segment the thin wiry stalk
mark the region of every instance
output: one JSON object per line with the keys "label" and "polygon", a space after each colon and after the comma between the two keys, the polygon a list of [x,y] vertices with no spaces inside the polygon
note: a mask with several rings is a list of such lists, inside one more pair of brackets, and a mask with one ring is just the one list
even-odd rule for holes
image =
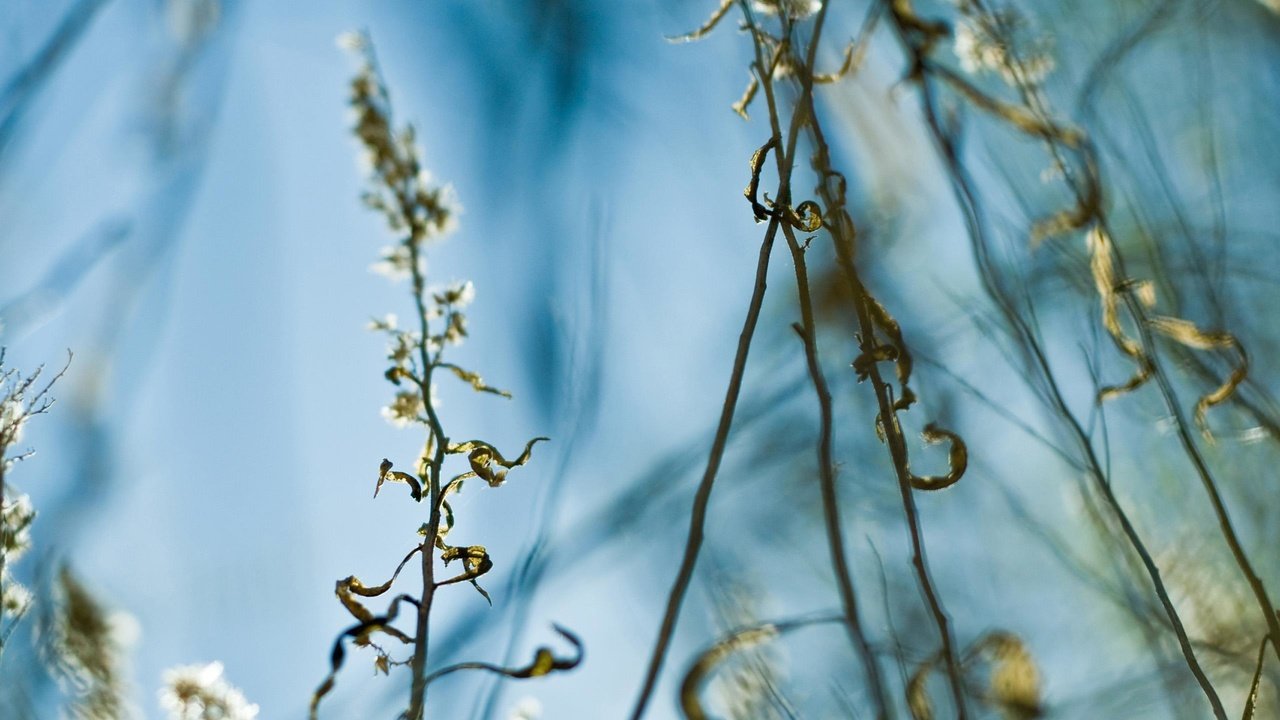
{"label": "thin wiry stalk", "polygon": [[[845,627],[862,663],[878,719],[884,720],[890,713],[886,688],[875,656],[859,618],[858,604],[846,554],[832,448],[833,416],[831,396],[819,359],[817,333],[804,248],[797,239],[793,227],[783,222],[782,229],[793,259],[802,323],[796,327],[804,346],[807,366],[819,403],[821,427],[817,448],[824,520],[833,568],[841,598]],[[792,202],[789,170],[794,162],[794,147],[801,128],[807,124],[816,124],[817,120],[812,113],[812,94],[814,61],[829,4],[825,2],[817,14],[804,65],[800,69],[801,94],[792,118],[788,146],[793,148],[789,154],[775,153],[779,181],[776,206],[785,210]],[[768,107],[768,113],[774,138],[781,135],[781,123],[772,75],[766,68],[763,50],[757,38],[753,43],[757,69]],[[783,14],[787,29],[786,37],[790,38],[790,25]],[[748,24],[754,25],[748,11]]]}
{"label": "thin wiry stalk", "polygon": [[[339,44],[359,54],[363,64],[351,84],[351,103],[356,111],[355,133],[370,161],[370,188],[361,196],[365,205],[386,215],[389,227],[401,237],[396,247],[384,250],[381,265],[394,276],[401,272],[410,275],[418,335],[398,330],[394,316],[372,322],[370,329],[387,333],[392,340],[384,377],[396,387],[406,382],[412,389],[401,389],[383,413],[396,424],[417,423],[426,427],[428,439],[412,473],[395,470],[393,461],[383,458],[374,495],[387,482],[408,484],[412,500],[429,502],[427,522],[422,525],[414,552],[421,551],[422,597],[399,595],[388,613],[378,616],[363,606],[355,597],[377,597],[387,592],[396,578],[376,587],[365,586],[355,575],[339,581],[335,590],[344,606],[360,623],[341,633],[330,659],[331,671],[312,696],[311,717],[316,717],[319,702],[331,689],[345,658],[344,639],[379,651],[374,669],[386,673],[392,665],[409,665],[411,670],[410,696],[402,720],[423,720],[430,678],[427,672],[430,650],[430,615],[437,588],[467,581],[487,600],[491,598],[476,581],[494,566],[484,545],[450,546],[444,539],[455,523],[447,495],[461,490],[466,479],[477,478],[496,488],[504,483],[510,470],[526,463],[535,444],[549,439],[541,436],[530,440],[519,455],[508,459],[483,439],[450,444],[438,414],[432,391],[434,371],[443,367],[475,391],[510,398],[510,393],[487,385],[478,374],[441,358],[447,344],[458,344],[467,336],[466,317],[462,312],[474,295],[469,281],[439,291],[427,287],[423,245],[451,228],[453,213],[447,187],[434,187],[421,167],[421,152],[415,143],[412,125],[397,131],[392,124],[390,101],[367,35],[355,33],[342,36]],[[411,658],[396,662],[369,638],[379,632],[414,647]],[[411,637],[391,624],[402,600],[415,608],[415,632]],[[443,484],[442,477],[445,456],[465,454],[471,469]],[[527,674],[510,677],[535,677],[575,667],[577,663],[544,662],[540,650],[537,663]],[[460,559],[464,570],[455,576],[436,581],[436,557],[445,565]],[[439,320],[441,333],[431,333],[434,320]]]}
{"label": "thin wiry stalk", "polygon": [[[5,369],[4,364],[8,349],[0,345],[0,509],[4,506],[7,465],[31,457],[33,450],[13,457],[7,457],[9,448],[18,440],[22,426],[33,417],[48,413],[55,401],[49,394],[54,385],[64,377],[74,356],[68,349],[66,364],[40,388],[36,390],[36,384],[46,368],[42,364],[31,374],[24,376],[15,368]],[[10,528],[0,519],[0,595],[3,594],[3,582],[5,578]],[[0,628],[0,658],[2,660],[9,636],[25,614],[27,608],[22,608],[13,618],[7,628]],[[15,410],[6,423],[3,410],[8,404]]]}
{"label": "thin wiry stalk", "polygon": [[[640,720],[646,710],[667,652],[684,597],[687,592],[703,541],[705,524],[711,493],[724,453],[741,389],[747,357],[757,324],[766,289],[768,263],[782,217],[780,213],[771,215],[759,252],[754,288],[738,344],[728,387],[704,474],[695,494],[689,532],[680,566],[670,591],[655,645],[648,664],[640,692],[630,716],[632,720]],[[792,120],[793,130],[782,153],[792,158],[798,137],[798,128],[794,125],[802,108],[797,107]],[[785,187],[789,181],[790,165],[781,170],[778,187]],[[744,11],[750,16],[744,4]]]}
{"label": "thin wiry stalk", "polygon": [[[1210,501],[1222,534],[1236,562],[1250,587],[1256,601],[1262,610],[1277,658],[1280,658],[1280,618],[1262,580],[1256,572],[1243,547],[1215,480],[1190,432],[1183,412],[1167,374],[1163,372],[1157,354],[1153,352],[1150,356],[1154,377],[1166,407],[1173,417],[1176,433],[1187,456],[1191,461]],[[1145,323],[1139,322],[1138,326],[1145,346],[1153,347],[1151,335]],[[1142,309],[1131,307],[1139,304],[1130,299],[1131,312]]]}
{"label": "thin wiry stalk", "polygon": [[[1187,457],[1192,463],[1209,499],[1223,537],[1248,584],[1261,610],[1273,641],[1272,648],[1280,660],[1280,620],[1263,582],[1254,569],[1231,521],[1216,482],[1190,432],[1180,404],[1167,374],[1162,370],[1157,351],[1150,329],[1150,315],[1147,308],[1131,293],[1124,293],[1125,304],[1137,327],[1149,362],[1167,411],[1174,419],[1176,432]],[[1055,159],[1064,170],[1064,180],[1081,207],[1087,207],[1089,192],[1062,157],[1061,140],[1049,133],[1041,133]],[[1019,63],[1011,62],[1010,69],[1017,80],[1016,85],[1025,105],[1042,118],[1049,117],[1049,111],[1039,93],[1033,91],[1023,75]],[[1087,163],[1085,170],[1093,187],[1103,187],[1097,163]],[[1118,277],[1126,279],[1121,253],[1116,248],[1115,253]],[[1098,224],[1105,227],[1102,207],[1093,210]],[[998,26],[1007,23],[997,14],[992,14]],[[982,0],[974,0],[976,7],[983,8]],[[1217,303],[1209,290],[1211,303]],[[1165,173],[1157,173],[1163,182]],[[1009,29],[1001,27],[1008,36]]]}
{"label": "thin wiry stalk", "polygon": [[[890,454],[895,470],[912,548],[912,562],[917,580],[939,634],[948,680],[958,717],[967,717],[962,674],[950,628],[947,614],[930,573],[912,488],[906,447],[901,428],[896,419],[891,392],[876,363],[870,363],[868,375],[871,381]],[[846,236],[843,223],[838,221],[827,224],[836,253],[838,266],[852,293],[861,340],[872,350],[876,345],[875,328],[870,309],[871,298],[858,273],[853,257],[853,238]],[[830,215],[835,207],[843,210],[845,199],[832,191],[826,179],[837,175],[831,167],[829,149],[809,97],[811,121],[808,126],[815,151],[813,158],[814,170],[820,179],[819,192]]]}
{"label": "thin wiry stalk", "polygon": [[667,603],[642,686],[630,716],[632,720],[639,720],[643,715],[652,694],[669,646],[683,601],[689,587],[704,537],[705,524],[711,493],[727,443],[741,389],[748,354],[757,324],[765,293],[769,260],[780,221],[775,217],[770,221],[760,248],[754,285],[737,348],[721,414],[704,473],[695,495],[688,536],[680,566],[668,596]]}
{"label": "thin wiry stalk", "polygon": [[840,593],[845,626],[856,649],[860,655],[878,717],[882,719],[889,717],[885,686],[873,651],[860,622],[857,600],[844,547],[844,535],[841,522],[837,482],[832,454],[832,417],[831,396],[819,362],[814,319],[803,250],[788,227],[784,229],[796,267],[796,275],[802,313],[802,324],[796,328],[804,344],[807,364],[820,407],[821,427],[818,445],[819,475],[825,524],[832,561]]}
{"label": "thin wiry stalk", "polygon": [[1079,421],[1067,406],[1039,340],[996,283],[996,273],[987,254],[986,231],[979,216],[977,197],[965,172],[950,136],[942,127],[930,78],[931,62],[927,56],[928,44],[919,40],[920,21],[890,4],[891,25],[910,63],[912,76],[919,91],[925,122],[948,175],[965,223],[979,271],[979,278],[987,294],[1001,312],[1026,353],[1029,366],[1035,370],[1050,406],[1066,425],[1085,456],[1090,476],[1118,521],[1129,544],[1138,555],[1177,638],[1183,657],[1218,719],[1225,720],[1227,716],[1216,691],[1197,659],[1189,638],[1153,558],[1113,491],[1092,444]]}
{"label": "thin wiry stalk", "polygon": [[[441,518],[441,489],[440,474],[448,441],[431,398],[431,382],[434,366],[428,347],[430,332],[427,310],[425,303],[426,284],[419,261],[419,248],[417,243],[410,243],[412,278],[416,311],[420,329],[418,351],[423,370],[419,384],[434,440],[434,453],[428,470],[430,510],[426,536],[421,544],[423,589],[418,605],[414,638],[415,648],[411,666],[412,677],[410,703],[407,713],[408,720],[419,720],[423,717],[428,683],[426,672],[429,649],[429,620],[436,587],[434,576],[435,551]],[[412,200],[401,194],[401,202],[407,217],[414,217]]]}

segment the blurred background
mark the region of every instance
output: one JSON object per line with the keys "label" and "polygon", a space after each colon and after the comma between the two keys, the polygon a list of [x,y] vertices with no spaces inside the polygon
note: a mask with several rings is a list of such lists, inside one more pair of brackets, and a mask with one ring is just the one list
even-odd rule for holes
{"label": "blurred background", "polygon": [[[432,687],[433,717],[507,718],[539,706],[542,718],[624,717],[634,700],[685,540],[691,503],[722,401],[762,234],[741,195],[751,154],[769,135],[761,104],[745,122],[729,109],[746,85],[752,49],[733,16],[698,44],[665,41],[704,22],[711,4],[579,0],[285,3],[202,0],[8,0],[0,6],[0,337],[10,367],[59,366],[69,348],[75,355],[50,414],[33,420],[23,443],[38,453],[6,475],[38,508],[31,553],[11,571],[41,596],[66,562],[124,627],[137,717],[163,717],[155,699],[166,667],[217,660],[265,718],[301,718],[348,616],[332,594],[337,578],[382,582],[413,543],[424,515],[397,485],[371,499],[381,458],[410,466],[423,438],[385,423],[384,340],[365,329],[371,317],[413,311],[408,290],[368,270],[394,238],[358,200],[363,184],[346,101],[356,62],[334,45],[340,32],[362,28],[372,36],[399,123],[413,122],[433,176],[453,184],[465,209],[459,231],[429,253],[432,279],[475,282],[470,339],[453,357],[515,395],[508,401],[442,382],[441,413],[455,437],[484,437],[507,449],[550,435],[502,489],[470,488],[456,502],[454,541],[487,545],[497,567],[484,579],[494,607],[464,586],[439,595],[432,662],[526,660],[558,622],[583,637],[588,658],[576,671],[525,683],[458,674]],[[932,570],[961,648],[976,648],[992,630],[1016,634],[1036,663],[1045,717],[1197,718],[1209,716],[1147,581],[1014,337],[1003,329],[896,41],[882,24],[858,73],[818,91],[819,113],[848,182],[863,277],[898,320],[917,358],[918,405],[903,416],[911,434],[935,419],[966,437],[971,470],[954,488],[917,496]],[[1055,61],[1044,90],[1061,117],[1093,138],[1130,276],[1155,279],[1163,311],[1233,332],[1251,355],[1249,382],[1209,416],[1218,442],[1200,444],[1261,578],[1280,593],[1275,386],[1280,214],[1280,13],[1257,0],[1019,4],[1028,31]],[[1102,329],[1081,234],[1031,243],[1029,227],[1066,204],[1043,147],[945,94],[939,100],[981,201],[995,270],[1041,337],[1059,386],[1151,552],[1230,712],[1238,717],[1266,628],[1227,547],[1154,386],[1096,407],[1095,391],[1132,373]],[[790,260],[780,248],[696,578],[648,718],[675,718],[678,683],[699,651],[734,626],[837,609],[816,479],[817,408],[792,323],[799,319]],[[869,633],[905,718],[907,677],[936,650],[937,638],[916,584],[894,471],[873,430],[874,398],[848,367],[858,348],[825,238],[810,250],[833,397],[846,539]],[[707,684],[708,707],[725,718],[871,717],[854,654],[829,626],[790,634]],[[54,718],[73,692],[37,663],[35,619],[18,627],[0,666],[0,716]],[[393,717],[403,707],[408,672],[374,678],[373,656],[352,654],[322,717]],[[1231,366],[1231,357],[1169,347],[1166,364],[1187,411]],[[821,62],[834,68],[871,6],[855,1],[832,6]],[[913,446],[921,470],[946,467],[946,451]],[[1264,683],[1262,718],[1278,712],[1274,687]],[[951,5],[920,3],[923,17],[955,15]],[[933,704],[948,712],[940,678]]]}

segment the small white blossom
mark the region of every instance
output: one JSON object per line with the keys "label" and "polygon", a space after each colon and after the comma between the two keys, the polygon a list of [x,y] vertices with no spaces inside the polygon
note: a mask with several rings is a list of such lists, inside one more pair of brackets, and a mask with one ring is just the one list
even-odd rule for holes
{"label": "small white blossom", "polygon": [[[995,72],[1009,85],[1016,85],[1020,82],[1032,85],[1040,84],[1055,68],[1055,62],[1050,52],[1049,40],[1046,36],[1024,44],[1018,54],[1011,54],[1006,39],[994,35],[985,19],[962,18],[955,24],[953,50],[965,73]],[[1006,27],[1016,29],[1024,25],[1023,19],[1006,10],[1000,22]]]}
{"label": "small white blossom", "polygon": [[29,497],[25,494],[21,494],[5,503],[0,511],[0,526],[3,530],[3,548],[7,563],[12,563],[19,559],[31,545],[30,528],[36,514]]}
{"label": "small white blossom", "polygon": [[[377,262],[370,265],[370,271],[387,277],[394,281],[404,280],[412,275],[412,256],[409,248],[404,245],[384,246],[381,251],[381,259]],[[427,271],[426,258],[419,253],[418,264],[419,273],[425,275]]]}
{"label": "small white blossom", "polygon": [[[363,147],[356,155],[356,167],[361,176],[372,176],[376,173],[378,161],[378,155],[373,151]],[[354,119],[359,120],[358,113]]]}
{"label": "small white blossom", "polygon": [[393,313],[388,313],[382,319],[376,318],[372,319],[366,328],[372,331],[395,331],[398,326],[398,317]]}
{"label": "small white blossom", "polygon": [[23,433],[23,427],[28,419],[21,395],[16,395],[0,403],[0,439],[10,444],[15,444],[21,441]]}
{"label": "small white blossom", "polygon": [[[426,416],[426,408],[418,389],[398,391],[392,402],[381,410],[381,414],[389,423],[398,428],[404,428]],[[430,388],[432,407],[438,407],[440,403],[436,394],[437,390],[437,385],[433,382]]]}
{"label": "small white blossom", "polygon": [[138,619],[131,613],[121,610],[114,610],[107,617],[111,638],[119,648],[131,648],[136,646],[142,635],[142,626]]}
{"label": "small white blossom", "polygon": [[818,12],[822,6],[822,0],[753,0],[753,11],[767,15],[777,15],[780,10],[789,18],[793,20],[804,19]]}
{"label": "small white blossom", "polygon": [[430,291],[437,303],[444,305],[450,305],[455,310],[460,310],[465,308],[473,302],[475,297],[475,289],[471,280],[465,281],[456,281],[443,288],[436,287]]}
{"label": "small white blossom", "polygon": [[241,692],[226,682],[223,676],[223,665],[219,662],[213,662],[206,665],[193,665],[173,668],[164,673],[165,688],[160,691],[160,705],[168,714],[169,720],[255,720],[259,711],[258,706],[248,702]]}
{"label": "small white blossom", "polygon": [[450,182],[440,187],[423,193],[423,199],[428,201],[420,204],[418,211],[423,217],[431,231],[431,238],[442,238],[456,231],[459,226],[458,218],[465,210],[454,187]]}
{"label": "small white blossom", "polygon": [[425,406],[419,392],[415,390],[408,390],[398,392],[392,402],[381,410],[381,415],[390,423],[398,428],[404,428],[415,422],[425,414]]}
{"label": "small white blossom", "polygon": [[24,612],[29,607],[32,600],[31,594],[27,588],[12,578],[6,571],[4,575],[0,580],[0,613],[12,617]]}
{"label": "small white blossom", "polygon": [[367,47],[367,40],[363,33],[355,31],[347,31],[339,34],[335,39],[335,43],[339,49],[349,52],[357,53],[364,52]]}

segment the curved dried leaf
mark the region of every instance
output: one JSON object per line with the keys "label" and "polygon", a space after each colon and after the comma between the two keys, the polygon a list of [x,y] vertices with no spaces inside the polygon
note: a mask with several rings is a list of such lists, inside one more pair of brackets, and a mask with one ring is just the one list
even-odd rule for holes
{"label": "curved dried leaf", "polygon": [[[353,576],[338,581],[339,595],[346,592],[364,597],[375,597],[384,594],[393,584],[403,569],[416,553],[420,552],[423,548],[419,545],[410,550],[397,566],[390,579],[381,585],[370,587],[366,586],[357,578]],[[366,619],[358,616],[359,619]]]}
{"label": "curved dried leaf", "polygon": [[1214,439],[1207,422],[1207,409],[1221,403],[1230,397],[1247,376],[1249,367],[1249,356],[1233,334],[1225,331],[1206,331],[1199,328],[1193,323],[1184,319],[1165,316],[1154,316],[1147,323],[1156,331],[1185,346],[1199,350],[1234,349],[1238,356],[1238,364],[1219,387],[1202,396],[1197,402],[1194,412],[1195,421],[1204,436],[1210,441]]}
{"label": "curved dried leaf", "polygon": [[[938,65],[932,67],[932,71],[979,109],[1001,119],[1023,133],[1057,141],[1069,147],[1076,147],[1083,141],[1084,135],[1079,129],[1059,125],[1048,119],[1039,117],[1024,106],[1008,103],[988,95],[963,77],[946,67]],[[1065,216],[1070,219],[1063,221],[1049,220],[1050,224],[1065,230],[1082,226],[1084,221],[1077,220],[1081,216],[1081,207],[1053,217]]]}
{"label": "curved dried leaf", "polygon": [[897,352],[896,363],[896,375],[902,390],[901,397],[908,397],[907,387],[913,370],[913,358],[906,344],[899,324],[879,301],[867,294],[868,306],[876,326],[880,328]]}
{"label": "curved dried leaf", "polygon": [[749,162],[750,172],[750,180],[743,193],[752,206],[754,216],[757,223],[767,220],[772,216],[772,212],[758,200],[759,183],[764,164],[770,150],[777,148],[780,142],[779,137],[775,135],[754,152]]}
{"label": "curved dried leaf", "polygon": [[[387,632],[395,629],[390,627],[390,623],[394,621],[398,614],[398,608],[402,602],[417,606],[418,601],[406,594],[395,597],[386,615],[373,617],[343,631],[335,641],[330,658],[331,670],[313,694],[309,708],[309,719],[314,720],[318,717],[318,708],[323,697],[329,693],[335,685],[336,677],[344,662],[346,653],[344,645],[344,640],[351,639],[358,644],[367,643],[368,636],[377,631]],[[406,642],[412,642],[411,638]]]}
{"label": "curved dried leaf", "polygon": [[553,672],[570,670],[575,668],[582,662],[585,652],[584,645],[576,635],[559,625],[553,625],[554,630],[574,646],[575,652],[573,656],[567,657],[555,655],[551,649],[545,646],[537,648],[534,661],[527,667],[508,672],[507,676],[518,679],[523,679],[544,676]]}
{"label": "curved dried leaf", "polygon": [[822,227],[823,221],[820,208],[815,201],[804,201],[793,210],[788,210],[788,222],[796,228],[804,232],[815,232]]}
{"label": "curved dried leaf", "polygon": [[413,499],[420,502],[422,498],[422,483],[418,478],[410,474],[393,470],[393,463],[389,460],[384,458],[380,465],[379,476],[375,488],[374,497],[376,498],[383,484],[387,482],[401,483],[409,485]]}
{"label": "curved dried leaf", "polygon": [[335,593],[342,604],[353,617],[362,622],[367,622],[374,617],[373,613],[353,597],[352,585],[360,583],[354,575],[347,578],[337,581],[335,585]]}
{"label": "curved dried leaf", "polygon": [[[1046,239],[1086,227],[1091,222],[1101,216],[1101,191],[1096,176],[1096,170],[1089,154],[1084,152],[1086,169],[1080,176],[1085,184],[1085,194],[1071,208],[1059,212],[1034,224],[1031,231],[1031,244],[1033,248]],[[1082,152],[1087,148],[1087,144],[1082,144],[1081,148]]]}
{"label": "curved dried leaf", "polygon": [[479,670],[493,673],[513,679],[527,679],[544,676],[553,672],[573,670],[583,661],[585,654],[584,645],[576,635],[559,625],[553,625],[553,629],[574,646],[575,652],[573,656],[566,657],[555,655],[551,649],[544,646],[536,649],[534,659],[527,666],[516,668],[506,668],[489,663],[477,662],[461,663],[443,668],[426,676],[425,682],[428,684],[444,676],[463,670]]}
{"label": "curved dried leaf", "polygon": [[961,437],[954,432],[942,428],[931,422],[923,429],[922,436],[927,444],[936,444],[945,441],[950,441],[948,473],[941,476],[924,476],[910,475],[910,482],[913,488],[927,491],[940,490],[951,486],[960,480],[967,468],[967,449]]}
{"label": "curved dried leaf", "polygon": [[536,437],[527,442],[521,454],[515,460],[508,460],[492,445],[478,439],[450,445],[448,450],[450,454],[469,452],[478,448],[484,448],[490,453],[494,462],[508,469],[526,464],[530,458],[532,447],[539,442],[550,441],[549,437]]}
{"label": "curved dried leaf", "polygon": [[975,651],[986,654],[992,664],[988,682],[987,697],[995,704],[1012,720],[1030,720],[1043,716],[1040,675],[1030,651],[1019,637],[1009,632],[996,631],[986,635],[974,644]]}
{"label": "curved dried leaf", "polygon": [[493,564],[486,548],[480,545],[459,547],[445,545],[438,535],[436,544],[442,549],[441,560],[447,565],[454,560],[462,559],[464,570],[459,575],[436,583],[437,587],[466,581],[471,583],[491,606],[492,601],[488,593],[477,583],[477,579],[492,569]]}
{"label": "curved dried leaf", "polygon": [[865,381],[869,376],[873,365],[878,362],[893,361],[898,360],[898,350],[891,345],[878,345],[862,353],[851,363],[859,382]]}
{"label": "curved dried leaf", "polygon": [[1122,287],[1121,279],[1116,277],[1114,250],[1110,236],[1096,223],[1086,236],[1086,242],[1090,255],[1090,268],[1100,300],[1102,315],[1102,324],[1119,350],[1132,359],[1138,366],[1136,373],[1122,385],[1103,387],[1098,394],[1098,402],[1132,391],[1143,385],[1151,376],[1153,368],[1140,343],[1126,334],[1119,321],[1119,299],[1118,289]]}
{"label": "curved dried leaf", "polygon": [[476,440],[450,445],[446,451],[451,454],[467,453],[473,473],[494,487],[501,485],[505,481],[506,472],[495,469],[494,465],[509,469],[526,464],[530,458],[532,447],[538,442],[551,440],[546,437],[537,437],[528,442],[520,456],[512,460],[506,459],[497,449],[487,442]]}
{"label": "curved dried leaf", "polygon": [[752,647],[775,637],[779,634],[778,628],[771,624],[765,624],[736,632],[720,640],[700,655],[686,674],[681,684],[680,697],[681,708],[685,717],[689,720],[706,720],[710,717],[702,707],[699,692],[704,681],[720,662],[732,654],[741,650]]}
{"label": "curved dried leaf", "polygon": [[475,391],[498,395],[505,398],[510,399],[513,395],[508,391],[503,390],[487,385],[479,374],[449,363],[441,363],[440,366],[449,370],[457,377],[461,380],[471,385]]}
{"label": "curved dried leaf", "polygon": [[700,689],[714,669],[729,656],[739,651],[750,648],[793,630],[820,624],[844,623],[844,616],[822,616],[795,620],[759,624],[739,629],[721,638],[701,653],[687,671],[681,684],[680,697],[681,710],[688,720],[706,720],[710,717],[703,708],[699,697]]}

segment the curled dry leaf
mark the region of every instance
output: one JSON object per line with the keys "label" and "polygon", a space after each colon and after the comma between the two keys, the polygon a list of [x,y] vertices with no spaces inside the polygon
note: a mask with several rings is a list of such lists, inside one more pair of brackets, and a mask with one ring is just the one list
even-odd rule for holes
{"label": "curled dry leaf", "polygon": [[[374,616],[344,630],[335,641],[330,658],[331,670],[314,692],[309,707],[309,719],[314,720],[318,719],[318,709],[321,701],[334,687],[337,675],[345,660],[346,650],[344,644],[348,639],[352,640],[358,645],[367,645],[372,634],[376,632],[390,633],[393,629],[390,624],[396,619],[401,602],[417,606],[417,601],[407,595],[400,595],[393,600],[387,613],[381,616]],[[408,642],[414,641],[409,637]]]}
{"label": "curled dry leaf", "polygon": [[464,382],[468,383],[475,391],[480,392],[498,395],[502,397],[510,399],[512,397],[511,392],[487,385],[479,374],[450,363],[441,363],[440,366],[449,370],[457,377]]}
{"label": "curled dry leaf", "polygon": [[942,428],[931,422],[922,433],[922,437],[927,444],[936,444],[945,441],[951,442],[948,457],[949,466],[946,474],[939,476],[924,476],[910,475],[910,481],[913,488],[927,491],[940,490],[951,486],[960,480],[967,468],[967,449],[961,437],[954,432]]}
{"label": "curled dry leaf", "polygon": [[792,226],[804,232],[815,232],[822,227],[823,222],[820,208],[816,202],[807,199],[794,209],[788,209],[787,220]]}
{"label": "curled dry leaf", "polygon": [[[944,66],[933,66],[933,72],[978,108],[1003,120],[1016,129],[1026,134],[1053,140],[1072,148],[1079,146],[1085,139],[1081,130],[1060,125],[1048,119],[1037,116],[1024,106],[1004,102],[980,90],[965,78]],[[1040,238],[1066,231],[1075,227],[1081,227],[1087,220],[1087,213],[1079,206],[1043,222],[1048,232],[1041,234]]]}
{"label": "curled dry leaf", "polygon": [[778,628],[770,623],[736,632],[719,641],[700,655],[686,674],[681,686],[680,697],[681,708],[687,720],[706,720],[710,717],[702,707],[699,692],[706,677],[726,658],[736,652],[757,645],[778,635]]}
{"label": "curled dry leaf", "polygon": [[[1084,158],[1085,171],[1079,175],[1085,187],[1082,196],[1069,208],[1036,222],[1031,229],[1031,244],[1033,248],[1046,239],[1084,228],[1091,222],[1101,217],[1101,190],[1096,175],[1096,170],[1090,155],[1084,151],[1087,145],[1081,144],[1081,154]],[[1084,143],[1083,135],[1079,135],[1079,142]]]}
{"label": "curled dry leaf", "polygon": [[685,675],[681,683],[680,698],[681,709],[687,720],[708,720],[710,716],[702,706],[699,692],[707,679],[721,662],[735,653],[758,645],[794,630],[815,625],[841,623],[845,620],[842,616],[821,616],[802,619],[759,624],[736,630],[719,639],[699,655]]}
{"label": "curled dry leaf", "polygon": [[437,587],[466,581],[471,583],[491,606],[492,600],[488,593],[478,584],[477,579],[492,569],[493,565],[485,547],[479,545],[460,547],[446,545],[437,535],[437,545],[441,550],[441,560],[447,565],[454,560],[462,559],[464,571],[456,576],[436,583]]}
{"label": "curled dry leaf", "polygon": [[1005,631],[994,631],[982,637],[971,646],[970,654],[983,656],[990,664],[986,693],[986,698],[1000,710],[1008,720],[1030,720],[1043,716],[1041,683],[1039,672],[1030,651],[1018,636]]}
{"label": "curled dry leaf", "polygon": [[749,162],[750,172],[750,180],[743,193],[751,205],[755,219],[757,223],[767,220],[772,216],[771,212],[758,198],[760,179],[764,164],[770,151],[778,148],[781,139],[775,135],[754,152]]}
{"label": "curled dry leaf", "polygon": [[1243,347],[1231,333],[1223,331],[1204,331],[1191,322],[1183,319],[1164,316],[1153,316],[1148,321],[1148,325],[1154,330],[1187,347],[1199,350],[1230,349],[1237,353],[1238,361],[1236,366],[1220,386],[1200,397],[1196,404],[1194,412],[1195,421],[1204,436],[1210,441],[1214,439],[1207,422],[1206,414],[1209,408],[1223,402],[1231,396],[1248,375],[1249,359]]}
{"label": "curled dry leaf", "polygon": [[553,629],[570,643],[576,649],[573,656],[558,656],[549,648],[544,646],[536,649],[533,660],[526,666],[514,668],[507,668],[488,663],[478,662],[466,662],[444,667],[425,677],[427,684],[447,675],[466,670],[478,670],[492,673],[514,679],[527,679],[545,676],[554,672],[568,671],[577,667],[584,660],[585,650],[583,643],[576,635],[559,625],[553,625]]}
{"label": "curled dry leaf", "polygon": [[1098,394],[1098,403],[1141,387],[1150,377],[1153,371],[1152,363],[1137,340],[1127,335],[1120,323],[1119,314],[1119,289],[1122,285],[1116,275],[1114,249],[1111,239],[1104,229],[1095,224],[1086,237],[1086,243],[1090,253],[1090,267],[1101,305],[1102,324],[1119,350],[1132,359],[1138,366],[1136,373],[1122,385],[1103,387]]}
{"label": "curled dry leaf", "polygon": [[422,484],[418,478],[410,474],[393,470],[393,463],[384,457],[380,465],[379,476],[375,488],[374,497],[376,498],[383,484],[387,482],[403,483],[409,485],[411,494],[414,500],[420,502],[422,498]]}
{"label": "curled dry leaf", "polygon": [[513,460],[508,460],[492,445],[484,441],[474,440],[450,445],[446,451],[451,454],[468,453],[468,457],[473,473],[487,482],[493,487],[500,485],[505,481],[507,473],[492,466],[497,465],[508,470],[526,464],[530,458],[532,447],[537,443],[551,440],[546,437],[537,437],[528,441],[522,453]]}

